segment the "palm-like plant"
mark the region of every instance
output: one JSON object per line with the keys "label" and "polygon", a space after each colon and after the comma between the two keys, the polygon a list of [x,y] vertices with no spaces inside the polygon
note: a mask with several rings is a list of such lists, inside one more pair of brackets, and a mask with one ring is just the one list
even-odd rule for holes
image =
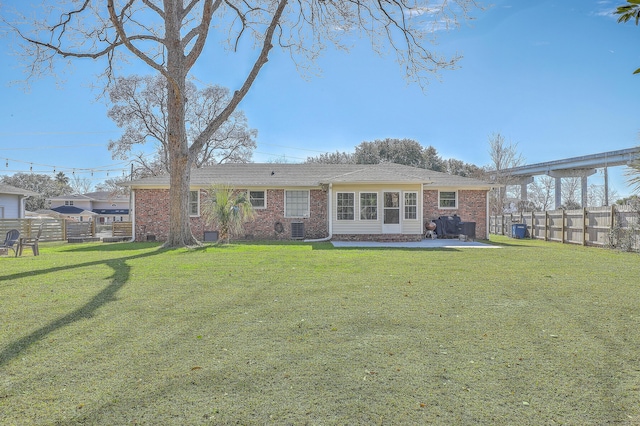
{"label": "palm-like plant", "polygon": [[[635,20],[635,24],[638,25],[640,22],[640,0],[627,0],[627,5],[617,7],[615,14],[619,15],[618,23],[625,23],[632,19]],[[640,67],[634,71],[634,74],[640,74]]]}
{"label": "palm-like plant", "polygon": [[627,177],[627,181],[632,187],[634,191],[640,193],[640,156],[637,156],[628,164],[625,173]]}
{"label": "palm-like plant", "polygon": [[247,193],[238,191],[226,185],[214,185],[209,190],[209,196],[204,205],[204,216],[207,224],[217,226],[220,240],[228,243],[231,237],[237,235],[242,231],[244,223],[251,220],[255,217],[255,212],[248,197]]}

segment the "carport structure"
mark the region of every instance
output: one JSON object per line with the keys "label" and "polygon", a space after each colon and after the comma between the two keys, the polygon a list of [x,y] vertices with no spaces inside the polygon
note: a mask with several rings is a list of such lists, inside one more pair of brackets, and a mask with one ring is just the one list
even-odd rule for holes
{"label": "carport structure", "polygon": [[501,173],[511,178],[510,185],[521,185],[521,200],[527,200],[527,185],[533,181],[535,175],[547,175],[555,178],[555,208],[562,206],[561,183],[562,178],[575,177],[581,177],[581,194],[582,206],[587,206],[587,178],[595,173],[597,168],[604,169],[605,195],[605,204],[609,205],[608,194],[608,167],[627,165],[640,154],[640,147],[626,149],[596,154],[522,166],[503,170]]}

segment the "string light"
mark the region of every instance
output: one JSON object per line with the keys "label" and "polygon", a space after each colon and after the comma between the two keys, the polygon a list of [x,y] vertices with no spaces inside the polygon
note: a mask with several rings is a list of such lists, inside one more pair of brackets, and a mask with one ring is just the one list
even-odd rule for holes
{"label": "string light", "polygon": [[[62,167],[60,172],[65,173],[69,173],[70,170],[73,175],[87,174],[91,174],[91,177],[95,177],[98,174],[113,172],[117,172],[123,170],[126,175],[126,168],[131,164],[129,162],[102,166],[97,168],[80,168]],[[12,159],[5,157],[5,166],[8,172],[23,173],[25,169],[20,170],[20,167],[12,167],[9,171],[9,162],[12,161],[14,163],[29,165],[28,171],[35,173],[50,173],[52,169],[55,174],[59,171],[58,165],[45,164],[22,160]],[[126,164],[124,168],[122,164]]]}

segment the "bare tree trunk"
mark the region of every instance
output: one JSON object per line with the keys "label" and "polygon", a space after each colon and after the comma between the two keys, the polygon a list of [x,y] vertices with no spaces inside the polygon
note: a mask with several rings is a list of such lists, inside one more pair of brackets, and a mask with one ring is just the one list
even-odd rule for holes
{"label": "bare tree trunk", "polygon": [[191,232],[190,225],[189,195],[190,191],[190,173],[191,169],[184,117],[185,117],[185,105],[183,97],[185,78],[180,81],[168,81],[168,106],[169,114],[168,129],[170,168],[170,180],[169,231],[168,238],[165,244],[166,247],[175,247],[195,245],[197,241]]}
{"label": "bare tree trunk", "polygon": [[170,177],[169,234],[164,246],[169,247],[190,246],[198,243],[191,231],[189,203],[191,161],[186,133],[185,119],[186,85],[185,56],[181,48],[180,19],[181,9],[173,1],[165,1],[165,14],[173,17],[165,20],[165,42],[167,46],[167,77],[168,140],[170,164]]}

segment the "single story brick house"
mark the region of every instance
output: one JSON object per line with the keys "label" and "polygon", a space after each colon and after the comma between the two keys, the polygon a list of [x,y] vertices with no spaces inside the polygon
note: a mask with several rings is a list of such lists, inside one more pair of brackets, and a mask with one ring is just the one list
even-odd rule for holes
{"label": "single story brick house", "polygon": [[[214,184],[227,185],[241,191],[246,191],[256,212],[256,218],[245,225],[243,239],[313,239],[411,241],[421,240],[425,233],[425,224],[438,217],[458,215],[463,222],[475,222],[476,238],[488,238],[488,193],[494,185],[478,180],[396,164],[386,163],[373,165],[351,164],[292,164],[228,163],[193,170],[191,176],[190,210],[192,231],[197,238],[204,239],[205,232],[213,230],[201,215],[201,205],[207,197],[207,190]],[[131,210],[135,239],[141,241],[149,239],[166,240],[169,226],[169,175],[136,180],[127,184],[131,189]]]}

